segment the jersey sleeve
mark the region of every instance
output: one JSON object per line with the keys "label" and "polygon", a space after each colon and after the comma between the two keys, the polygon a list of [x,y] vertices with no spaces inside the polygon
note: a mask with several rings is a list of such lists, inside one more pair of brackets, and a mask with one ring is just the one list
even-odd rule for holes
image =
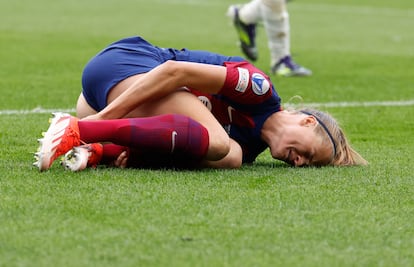
{"label": "jersey sleeve", "polygon": [[239,104],[258,104],[263,102],[272,96],[272,91],[274,90],[273,85],[269,77],[260,70],[250,63],[246,61],[241,62],[225,62],[224,65],[227,69],[227,73],[225,82],[218,94],[222,95]]}

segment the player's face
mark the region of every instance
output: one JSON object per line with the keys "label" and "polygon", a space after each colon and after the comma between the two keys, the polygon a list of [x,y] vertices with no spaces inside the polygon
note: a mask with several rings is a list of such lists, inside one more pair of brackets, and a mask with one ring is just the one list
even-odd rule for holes
{"label": "player's face", "polygon": [[330,163],[332,156],[332,147],[324,145],[321,137],[316,134],[313,127],[299,126],[300,125],[291,128],[280,140],[277,150],[272,152],[272,157],[282,160],[291,165],[299,167],[304,166],[322,166]]}

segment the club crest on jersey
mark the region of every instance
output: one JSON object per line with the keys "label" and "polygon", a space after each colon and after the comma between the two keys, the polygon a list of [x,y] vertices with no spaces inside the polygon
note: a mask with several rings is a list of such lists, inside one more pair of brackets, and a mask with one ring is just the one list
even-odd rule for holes
{"label": "club crest on jersey", "polygon": [[270,88],[270,84],[268,80],[261,74],[257,73],[254,73],[252,76],[252,89],[256,95],[264,95]]}
{"label": "club crest on jersey", "polygon": [[242,93],[247,89],[249,82],[249,72],[247,69],[238,67],[237,69],[239,74],[238,82],[236,87],[235,90]]}

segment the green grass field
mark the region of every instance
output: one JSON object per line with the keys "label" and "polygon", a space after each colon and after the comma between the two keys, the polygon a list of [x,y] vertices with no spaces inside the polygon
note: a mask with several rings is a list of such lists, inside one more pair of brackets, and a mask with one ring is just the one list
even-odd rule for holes
{"label": "green grass field", "polygon": [[[22,0],[0,2],[0,172],[0,267],[109,266],[363,266],[414,266],[414,63],[414,4],[412,0],[296,0],[289,2],[292,34],[292,53],[297,62],[313,70],[314,76],[307,78],[272,78],[284,102],[299,94],[306,105],[312,103],[335,116],[340,122],[354,147],[371,163],[368,167],[295,169],[271,159],[269,153],[263,153],[253,165],[234,170],[175,171],[169,170],[125,170],[102,168],[75,173],[66,172],[56,163],[48,172],[40,173],[31,165],[41,131],[46,130],[51,110],[72,110],[81,89],[80,80],[83,67],[92,56],[109,43],[126,36],[141,35],[159,46],[208,50],[230,55],[240,55],[231,23],[224,15],[231,0],[145,0],[35,1]],[[259,28],[260,59],[255,64],[266,71],[270,68],[264,28]]]}

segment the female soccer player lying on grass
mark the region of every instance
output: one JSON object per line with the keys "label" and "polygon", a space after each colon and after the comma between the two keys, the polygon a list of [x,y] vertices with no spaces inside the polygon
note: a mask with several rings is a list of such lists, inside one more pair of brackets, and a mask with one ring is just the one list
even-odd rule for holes
{"label": "female soccer player lying on grass", "polygon": [[204,51],[177,50],[155,47],[138,36],[121,40],[110,45],[93,58],[84,69],[82,80],[83,88],[77,103],[77,118],[66,114],[56,113],[35,156],[35,164],[41,171],[49,169],[54,160],[65,154],[63,165],[72,170],[80,170],[88,166],[96,166],[118,158],[118,166],[160,166],[238,168],[244,163],[250,163],[268,147],[273,158],[284,161],[294,166],[353,165],[366,164],[365,160],[351,148],[335,120],[327,114],[315,110],[285,111],[281,110],[281,101],[268,76],[241,57],[228,57]]}

